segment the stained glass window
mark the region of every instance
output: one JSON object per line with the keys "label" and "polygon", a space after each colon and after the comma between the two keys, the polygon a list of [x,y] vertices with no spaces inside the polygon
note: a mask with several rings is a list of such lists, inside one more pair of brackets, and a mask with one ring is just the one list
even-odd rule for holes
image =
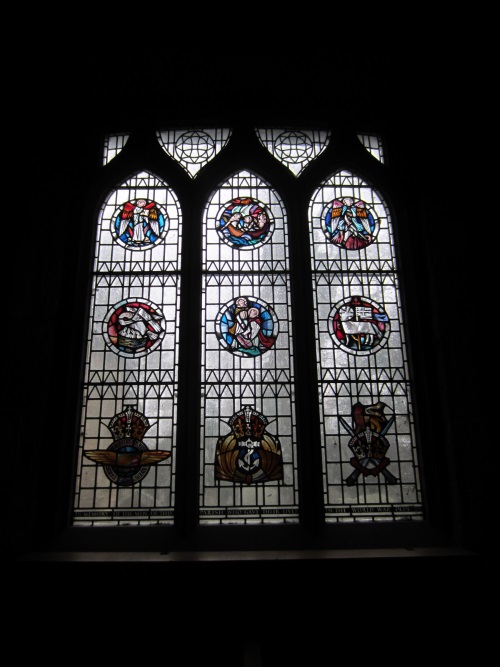
{"label": "stained glass window", "polygon": [[220,152],[228,142],[231,133],[229,129],[219,129],[173,130],[157,131],[158,140],[164,151],[178,162],[193,179],[200,170]]}
{"label": "stained glass window", "polygon": [[293,355],[293,348],[290,328],[291,314],[287,221],[284,205],[276,191],[254,173],[244,171],[234,175],[215,190],[207,204],[203,226],[202,347],[201,383],[204,400],[201,416],[201,465],[200,514],[202,522],[265,522],[297,520],[298,514]]}
{"label": "stained glass window", "polygon": [[378,160],[383,163],[384,163],[383,143],[381,139],[378,135],[366,134],[358,134],[358,138],[366,149]]}
{"label": "stained glass window", "polygon": [[374,188],[351,172],[339,171],[321,185],[314,194],[310,206],[310,227],[322,440],[322,453],[326,520],[332,522],[348,520],[366,521],[408,518],[421,519],[423,514],[409,372],[391,218],[388,207]]}
{"label": "stained glass window", "polygon": [[127,142],[129,138],[129,134],[110,134],[105,137],[104,145],[103,160],[103,165],[107,164],[115,157],[119,154]]}
{"label": "stained glass window", "polygon": [[259,128],[257,132],[260,141],[275,158],[297,176],[301,174],[310,162],[317,158],[327,147],[330,137],[330,133],[324,130],[288,129],[289,130],[272,128],[263,129]]}
{"label": "stained glass window", "polygon": [[[418,521],[424,517],[411,381],[391,209],[375,185],[346,169],[331,170],[324,157],[332,154],[329,130],[259,128],[246,137],[252,165],[224,172],[230,162],[214,158],[231,149],[242,163],[246,154],[230,128],[161,130],[155,135],[163,150],[159,174],[139,170],[104,195],[97,222],[75,485],[73,524],[79,526],[171,526],[191,515],[202,528],[280,525],[298,528],[312,516],[325,524]],[[383,163],[382,142],[376,135],[357,135],[369,151]],[[307,344],[307,326],[314,334]],[[306,397],[302,386],[314,389]],[[174,188],[165,174],[173,174]]]}
{"label": "stained glass window", "polygon": [[167,523],[172,521],[175,493],[176,388],[178,381],[178,362],[181,230],[181,211],[175,194],[166,184],[148,172],[141,172],[124,182],[109,195],[101,209],[98,221],[90,309],[75,500],[73,520],[75,525]]}

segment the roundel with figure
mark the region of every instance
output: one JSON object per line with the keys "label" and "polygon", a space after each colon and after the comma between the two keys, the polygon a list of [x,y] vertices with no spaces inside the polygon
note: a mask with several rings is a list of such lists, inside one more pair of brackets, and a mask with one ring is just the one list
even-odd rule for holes
{"label": "roundel with figure", "polygon": [[238,356],[257,357],[265,353],[274,347],[278,333],[278,320],[272,308],[261,300],[251,296],[240,295],[223,306],[217,317],[216,324],[216,332],[220,343],[225,349]]}
{"label": "roundel with figure", "polygon": [[159,243],[166,235],[168,231],[168,216],[164,208],[154,201],[143,198],[128,200],[116,211],[112,221],[112,232],[115,239],[119,244],[131,250],[144,250]]}
{"label": "roundel with figure", "polygon": [[106,316],[103,327],[103,335],[108,346],[116,353],[122,356],[133,357],[139,357],[150,353],[159,346],[165,333],[165,320],[158,306],[142,298],[129,298],[115,304]]}
{"label": "roundel with figure", "polygon": [[378,235],[379,227],[379,221],[372,211],[364,201],[348,197],[334,199],[326,209],[322,221],[323,230],[327,239],[336,246],[349,250],[358,250],[372,244]]}
{"label": "roundel with figure", "polygon": [[330,314],[328,322],[330,334],[335,344],[352,354],[363,355],[371,354],[386,343],[390,330],[390,322],[388,316],[380,306],[370,299],[360,296],[352,296],[334,305]]}
{"label": "roundel with figure", "polygon": [[274,220],[268,208],[261,202],[251,197],[239,197],[228,201],[217,216],[216,227],[220,239],[228,245],[240,250],[251,250],[264,244],[270,240],[274,230]]}

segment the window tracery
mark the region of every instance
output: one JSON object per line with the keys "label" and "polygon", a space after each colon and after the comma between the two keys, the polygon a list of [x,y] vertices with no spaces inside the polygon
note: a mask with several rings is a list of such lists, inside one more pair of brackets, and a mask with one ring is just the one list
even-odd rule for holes
{"label": "window tracery", "polygon": [[[318,448],[322,465],[314,483],[324,489],[321,510],[327,523],[422,519],[423,513],[412,401],[391,214],[381,195],[373,186],[350,171],[341,169],[318,184],[309,201],[301,201],[310,218],[300,222],[308,234],[311,276],[312,311],[300,309],[300,318],[312,318],[315,334],[320,442],[298,437],[297,396],[297,350],[302,353],[303,340],[296,339],[297,293],[302,277],[290,262],[289,212],[277,188],[250,169],[242,169],[215,185],[199,217],[184,217],[179,196],[166,181],[147,171],[138,171],[109,193],[99,215],[93,273],[73,519],[73,525],[166,525],[174,523],[177,499],[176,475],[179,447],[186,446],[177,424],[179,386],[186,368],[178,362],[193,333],[180,327],[180,311],[188,308],[197,283],[200,291],[199,333],[201,360],[198,377],[189,376],[192,417],[200,416],[198,435],[198,500],[197,521],[202,525],[299,524],[304,496],[312,492],[301,483],[301,450]],[[231,129],[210,130],[169,130],[156,133],[166,156],[182,166],[191,183],[231,141]],[[329,145],[330,132],[282,129],[256,129],[263,150],[269,152],[297,178]],[[201,237],[199,261],[189,290],[182,285],[183,257],[198,232]],[[382,163],[382,146],[373,147],[372,137],[358,136]]]}

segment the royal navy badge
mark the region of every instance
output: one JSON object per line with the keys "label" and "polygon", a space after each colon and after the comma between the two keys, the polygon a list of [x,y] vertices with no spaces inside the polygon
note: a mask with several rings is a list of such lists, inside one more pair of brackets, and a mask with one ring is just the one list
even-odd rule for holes
{"label": "royal navy badge", "polygon": [[267,432],[268,419],[250,405],[243,405],[241,410],[234,414],[228,423],[231,428],[231,432],[225,436],[221,436],[217,443],[215,461],[215,479],[249,484],[283,479],[282,456],[281,445],[278,438]]}

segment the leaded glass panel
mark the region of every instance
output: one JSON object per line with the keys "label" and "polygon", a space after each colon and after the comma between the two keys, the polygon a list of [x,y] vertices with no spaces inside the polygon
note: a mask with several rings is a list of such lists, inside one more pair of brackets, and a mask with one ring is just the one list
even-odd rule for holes
{"label": "leaded glass panel", "polygon": [[381,139],[378,135],[366,134],[357,134],[358,138],[366,149],[378,160],[382,163],[384,163],[384,159],[383,144]]}
{"label": "leaded glass panel", "polygon": [[231,135],[231,130],[227,129],[215,128],[217,129],[185,129],[161,131],[157,132],[158,141],[165,152],[179,163],[192,178],[226,146]]}
{"label": "leaded glass panel", "polygon": [[310,217],[316,222],[311,229],[312,267],[314,271],[396,271],[396,259],[394,241],[391,227],[388,223],[386,209],[378,193],[350,172],[345,170],[337,173],[334,178],[328,180],[314,194],[310,207]]}
{"label": "leaded glass panel", "polygon": [[207,205],[204,225],[202,305],[202,381],[200,523],[280,523],[298,521],[297,468],[293,349],[291,334],[290,279],[288,273],[286,216],[282,202],[276,192],[254,174],[245,171],[233,176],[214,193]]}
{"label": "leaded glass panel", "polygon": [[221,186],[209,201],[207,210],[202,262],[203,271],[238,272],[255,272],[261,274],[273,271],[288,271],[287,242],[283,205],[277,193],[256,175],[243,170]]}
{"label": "leaded glass panel", "polygon": [[408,363],[398,280],[395,270],[395,251],[389,211],[377,192],[354,174],[344,171],[336,174],[315,192],[310,205],[311,254],[320,406],[325,509],[327,522],[422,519],[422,504]]}
{"label": "leaded glass panel", "polygon": [[119,154],[127,142],[130,135],[126,134],[111,134],[106,136],[104,142],[103,161],[103,165],[107,164],[115,157]]}
{"label": "leaded glass panel", "polygon": [[287,167],[295,176],[299,176],[309,164],[319,156],[326,148],[330,139],[330,132],[321,130],[273,129],[268,128],[256,130],[259,139],[262,144],[276,159]]}
{"label": "leaded glass panel", "polygon": [[177,402],[180,286],[180,211],[176,196],[168,186],[151,174],[142,172],[123,183],[110,194],[102,207],[98,222],[85,366],[78,461],[73,519],[74,525],[140,525],[172,523],[175,489],[175,447]]}
{"label": "leaded glass panel", "polygon": [[173,272],[180,268],[180,247],[181,243],[179,202],[175,194],[164,182],[147,172],[140,172],[117,187],[108,198],[101,213],[98,224],[95,264],[95,271],[99,273],[120,273],[131,272],[139,274],[161,271]]}
{"label": "leaded glass panel", "polygon": [[[298,454],[295,381],[295,344],[292,338],[292,278],[290,274],[287,212],[278,191],[253,171],[241,170],[218,185],[206,203],[204,212],[188,221],[196,234],[197,218],[202,228],[201,265],[196,242],[186,247],[187,256],[196,263],[188,291],[201,286],[201,367],[193,406],[200,407],[198,517],[201,525],[299,523]],[[181,276],[181,216],[179,200],[169,185],[152,173],[140,171],[121,183],[108,196],[99,214],[92,279],[73,520],[74,525],[144,525],[173,523],[176,491],[177,425],[180,329],[180,314]],[[301,443],[301,447],[320,448],[324,506],[327,523],[421,519],[423,515],[410,379],[391,215],[379,191],[350,171],[342,169],[319,185],[309,203],[310,248],[317,368],[320,442]],[[190,177],[184,181],[194,188],[193,178],[228,144],[230,129],[157,132],[165,153],[180,163]],[[297,177],[328,146],[329,131],[256,130],[262,144]],[[357,135],[365,147],[383,163],[382,143],[375,135]],[[108,139],[105,155],[118,154],[127,137]],[[180,389],[192,387],[194,369],[185,365],[189,377]],[[191,345],[193,331],[182,332],[182,345]]]}

